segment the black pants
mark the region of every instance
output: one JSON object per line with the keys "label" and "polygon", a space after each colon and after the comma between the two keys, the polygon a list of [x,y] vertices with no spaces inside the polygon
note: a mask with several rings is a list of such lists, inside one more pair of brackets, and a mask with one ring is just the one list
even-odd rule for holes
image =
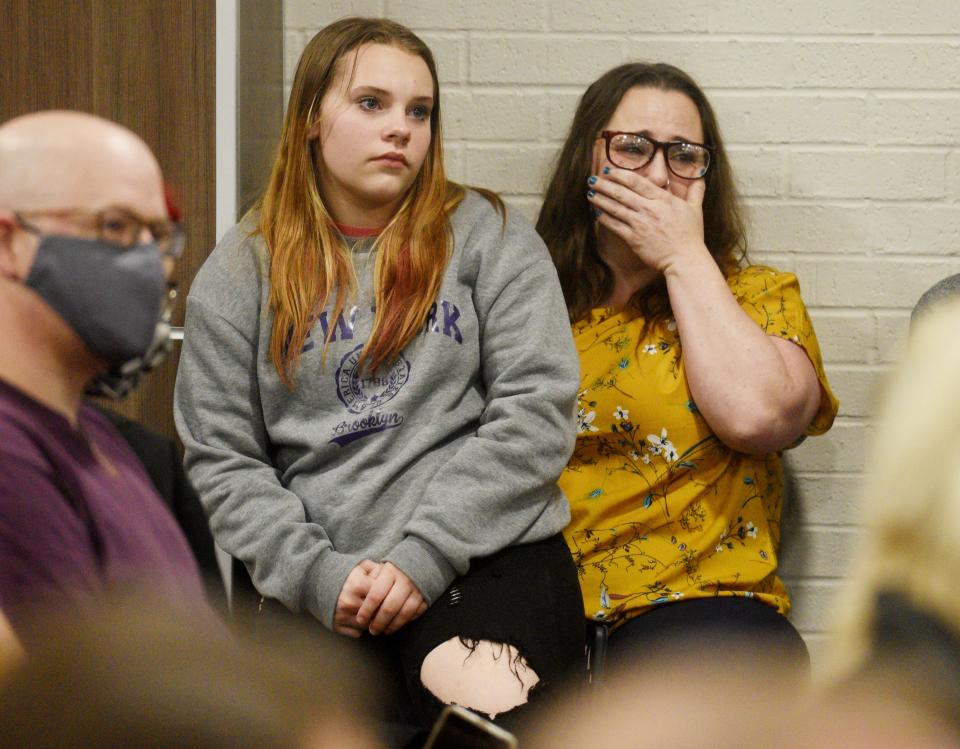
{"label": "black pants", "polygon": [[[509,547],[489,557],[473,561],[467,574],[455,580],[443,595],[421,616],[392,636],[366,639],[398,663],[417,718],[423,725],[430,725],[443,706],[420,682],[420,667],[429,652],[447,640],[458,638],[467,643],[485,640],[514,646],[540,679],[530,693],[530,704],[555,696],[557,689],[582,670],[584,645],[581,621],[582,603],[576,570],[565,542],[558,535],[539,542]],[[496,722],[514,723],[511,710]]]}
{"label": "black pants", "polygon": [[788,673],[793,679],[802,681],[809,678],[809,655],[804,641],[791,623],[774,608],[754,599],[742,597],[716,597],[666,603],[627,622],[611,634],[607,643],[606,668],[608,673],[675,662],[679,659],[708,667],[713,664],[722,664],[724,669],[742,671],[745,678],[757,672],[768,673],[774,678]]}

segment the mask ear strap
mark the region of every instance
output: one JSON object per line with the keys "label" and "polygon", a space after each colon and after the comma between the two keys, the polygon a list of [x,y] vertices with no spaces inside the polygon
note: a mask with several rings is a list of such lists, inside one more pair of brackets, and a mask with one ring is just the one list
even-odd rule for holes
{"label": "mask ear strap", "polygon": [[151,371],[166,359],[173,346],[170,321],[178,294],[175,284],[169,283],[167,293],[155,331],[153,340],[142,356],[130,360],[99,375],[88,384],[85,391],[87,395],[106,397],[115,400],[123,399],[138,385],[143,375]]}

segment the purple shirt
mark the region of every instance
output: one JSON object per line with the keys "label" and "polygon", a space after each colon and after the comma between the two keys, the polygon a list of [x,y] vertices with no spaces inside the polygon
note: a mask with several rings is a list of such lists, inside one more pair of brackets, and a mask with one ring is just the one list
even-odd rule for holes
{"label": "purple shirt", "polygon": [[82,404],[75,430],[64,417],[0,380],[0,607],[16,629],[24,613],[38,605],[51,605],[75,611],[94,610],[105,592],[114,588],[138,587],[182,610],[210,616],[197,566],[179,527],[153,487],[142,465],[116,430],[101,414]]}

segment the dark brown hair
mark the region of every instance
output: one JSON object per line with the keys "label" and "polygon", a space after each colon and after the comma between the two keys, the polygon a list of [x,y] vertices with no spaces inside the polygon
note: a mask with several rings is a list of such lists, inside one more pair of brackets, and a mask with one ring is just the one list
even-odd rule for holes
{"label": "dark brown hair", "polygon": [[[693,101],[699,112],[706,144],[714,147],[714,160],[707,175],[703,209],[705,244],[721,269],[727,275],[746,257],[746,233],[731,169],[714,113],[704,93],[692,78],[680,69],[666,63],[628,63],[610,70],[589,86],[581,99],[564,144],[557,158],[537,223],[537,229],[547,245],[557,268],[571,320],[575,322],[587,316],[591,309],[602,305],[613,290],[613,273],[599,255],[595,224],[586,195],[586,181],[591,172],[594,143],[613,115],[624,95],[633,88],[653,88],[683,93]],[[635,293],[629,304],[650,320],[669,315],[670,307],[663,278]]]}

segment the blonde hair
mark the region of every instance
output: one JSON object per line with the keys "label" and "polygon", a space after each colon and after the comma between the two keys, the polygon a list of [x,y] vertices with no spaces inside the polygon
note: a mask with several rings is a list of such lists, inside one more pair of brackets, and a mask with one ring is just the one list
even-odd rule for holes
{"label": "blonde hair", "polygon": [[[432,76],[434,104],[431,113],[431,146],[417,177],[393,217],[376,240],[375,313],[372,333],[361,354],[361,365],[375,371],[383,363],[392,362],[419,331],[438,292],[453,242],[448,217],[465,196],[464,188],[447,180],[443,166],[439,90],[436,66],[428,46],[406,27],[385,19],[345,18],[322,29],[307,45],[298,63],[276,157],[265,193],[253,210],[259,212],[259,230],[269,250],[270,304],[274,314],[269,353],[282,381],[291,389],[303,345],[320,312],[335,294],[332,320],[337,318],[356,289],[356,279],[349,253],[321,197],[317,183],[310,133],[319,125],[321,100],[344,67],[345,55],[366,44],[391,45],[422,58]],[[331,326],[324,344],[324,355],[335,328]]]}
{"label": "blonde hair", "polygon": [[855,670],[871,652],[876,596],[882,592],[898,593],[921,610],[936,617],[960,636],[960,586],[956,585],[960,567],[960,389],[960,347],[955,340],[960,327],[960,302],[945,304],[919,321],[911,336],[908,353],[889,384],[881,412],[881,420],[871,454],[870,471],[864,485],[863,502],[867,534],[849,582],[835,644],[835,677]]}

